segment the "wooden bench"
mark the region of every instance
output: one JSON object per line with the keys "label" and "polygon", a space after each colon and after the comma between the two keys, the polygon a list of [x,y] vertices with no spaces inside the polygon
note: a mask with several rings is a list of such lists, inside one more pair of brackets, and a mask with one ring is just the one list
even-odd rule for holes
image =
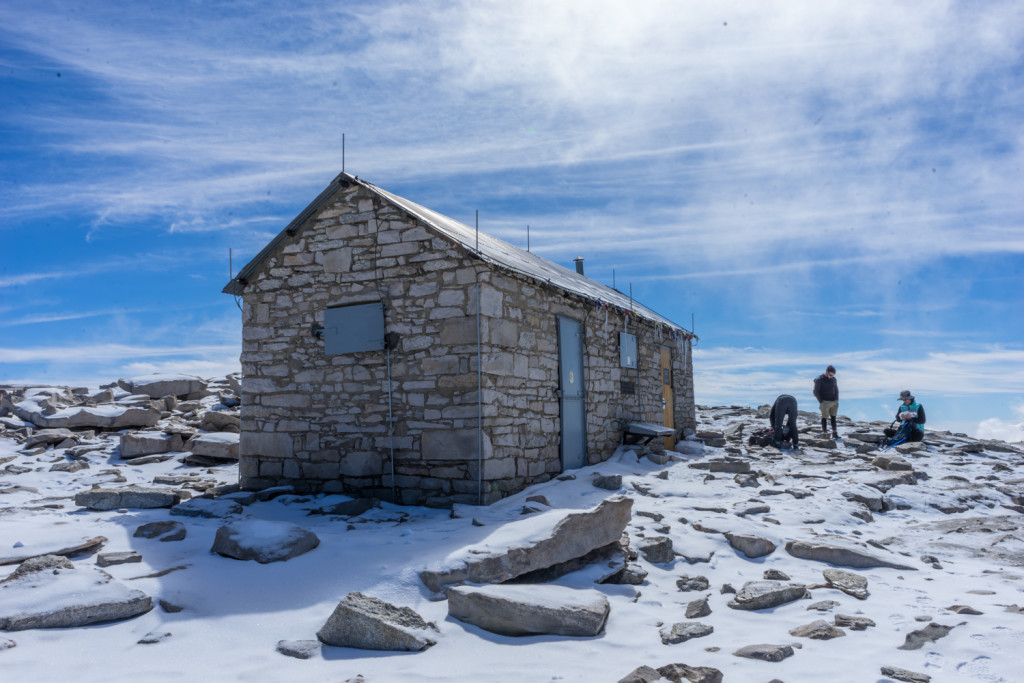
{"label": "wooden bench", "polygon": [[654,423],[644,422],[625,422],[623,426],[623,445],[630,443],[646,444],[655,438],[675,436],[676,432],[675,429]]}

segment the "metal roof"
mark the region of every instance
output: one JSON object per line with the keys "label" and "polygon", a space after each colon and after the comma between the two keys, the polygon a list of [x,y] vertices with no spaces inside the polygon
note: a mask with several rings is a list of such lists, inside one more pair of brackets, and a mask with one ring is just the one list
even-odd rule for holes
{"label": "metal roof", "polygon": [[276,251],[281,242],[297,232],[303,223],[319,210],[324,203],[340,188],[352,184],[357,184],[426,225],[484,261],[505,269],[551,285],[564,291],[584,297],[599,305],[633,313],[642,318],[685,332],[684,328],[634,300],[619,291],[508,243],[406,199],[393,194],[355,176],[343,172],[245,267],[239,273],[224,289],[225,293],[241,295],[248,280],[264,261]]}

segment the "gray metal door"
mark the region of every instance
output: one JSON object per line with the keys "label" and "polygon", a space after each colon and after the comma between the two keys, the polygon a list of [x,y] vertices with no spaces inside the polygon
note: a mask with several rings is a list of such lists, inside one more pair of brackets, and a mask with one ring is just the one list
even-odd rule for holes
{"label": "gray metal door", "polygon": [[583,385],[583,343],[582,326],[577,320],[558,316],[557,321],[559,352],[559,385],[561,428],[560,451],[563,470],[579,468],[585,466],[587,461],[586,444],[586,432],[585,391]]}

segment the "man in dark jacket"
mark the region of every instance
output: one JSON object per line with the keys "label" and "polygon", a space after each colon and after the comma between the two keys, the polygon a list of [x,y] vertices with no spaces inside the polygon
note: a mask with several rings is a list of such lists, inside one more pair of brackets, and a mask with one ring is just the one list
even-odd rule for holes
{"label": "man in dark jacket", "polygon": [[815,379],[813,393],[818,402],[821,413],[821,425],[823,435],[828,433],[828,421],[830,417],[833,439],[839,439],[836,420],[838,409],[839,394],[837,381],[835,377],[836,369],[830,364],[824,373]]}
{"label": "man in dark jacket", "polygon": [[[769,414],[769,419],[773,429],[773,440],[772,445],[779,448],[784,440],[792,439],[792,445],[794,450],[799,448],[799,439],[797,425],[797,400],[791,395],[782,394],[776,399]],[[788,417],[785,426],[782,422]]]}

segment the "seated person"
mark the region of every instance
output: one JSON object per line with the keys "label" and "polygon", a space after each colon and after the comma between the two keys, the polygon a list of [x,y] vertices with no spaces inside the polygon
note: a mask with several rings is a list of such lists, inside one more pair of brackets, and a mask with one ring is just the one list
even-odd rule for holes
{"label": "seated person", "polygon": [[[907,442],[919,442],[923,440],[926,417],[923,405],[919,404],[909,390],[902,390],[899,399],[901,403],[897,410],[896,419],[904,423],[909,422],[912,426],[906,439]],[[891,438],[897,434],[898,429],[887,428],[884,433],[887,437]]]}

